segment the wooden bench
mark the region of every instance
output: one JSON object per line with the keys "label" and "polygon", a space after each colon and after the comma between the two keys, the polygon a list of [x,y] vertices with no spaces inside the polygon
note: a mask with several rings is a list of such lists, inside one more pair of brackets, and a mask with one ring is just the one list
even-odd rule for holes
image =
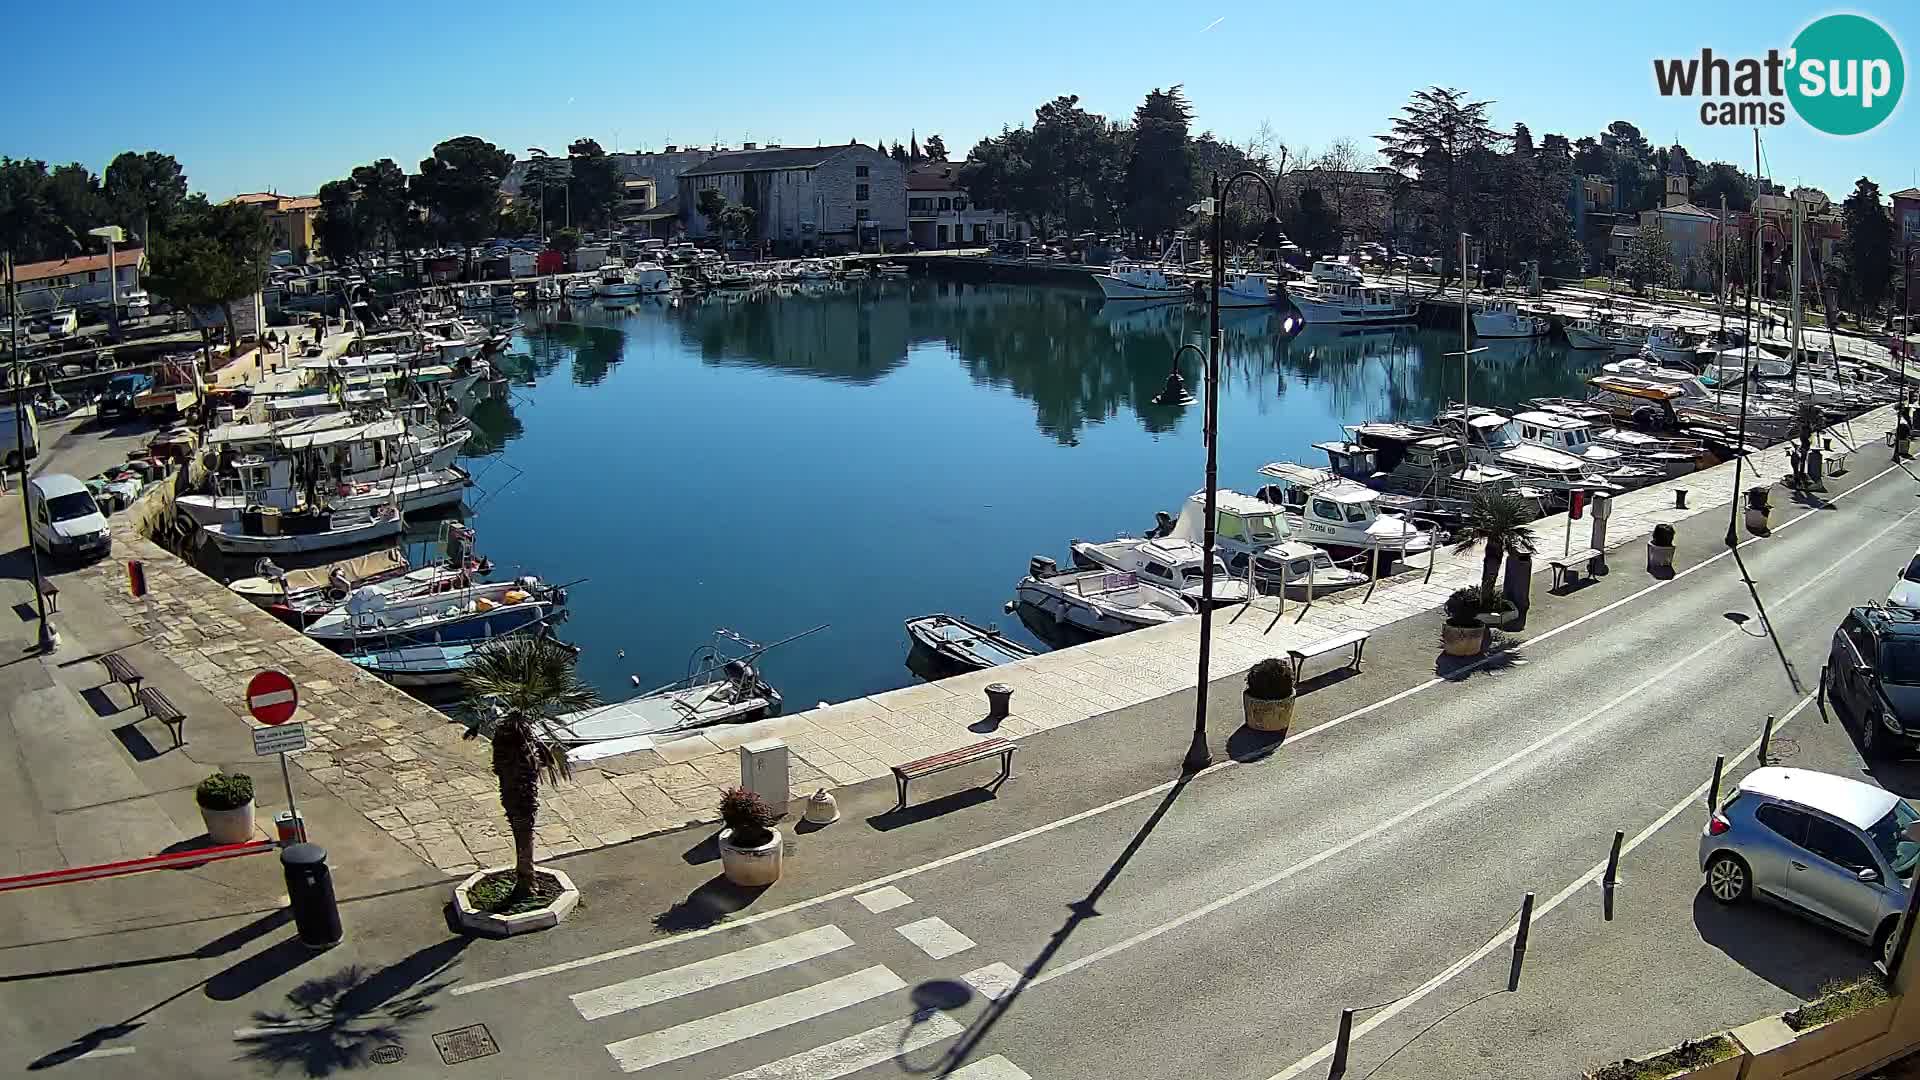
{"label": "wooden bench", "polygon": [[1365,631],[1354,631],[1320,640],[1302,647],[1288,650],[1288,656],[1293,662],[1295,684],[1299,682],[1301,668],[1306,660],[1350,647],[1353,651],[1349,667],[1358,672],[1361,668],[1364,647],[1370,635]]}
{"label": "wooden bench", "polygon": [[1582,568],[1601,557],[1601,553],[1594,549],[1589,548],[1573,551],[1562,557],[1548,560],[1553,576],[1552,588],[1557,589],[1562,587],[1569,579],[1578,577],[1584,572]]}
{"label": "wooden bench", "polygon": [[1019,748],[1012,742],[1002,738],[991,738],[981,742],[892,767],[898,789],[897,811],[907,804],[909,782],[913,779],[997,756],[1001,758],[1001,771],[999,777],[989,786],[989,790],[995,790],[1010,777],[1012,756]]}
{"label": "wooden bench", "polygon": [[138,691],[136,697],[149,719],[158,719],[167,726],[173,737],[175,747],[183,746],[183,731],[185,715],[163,692],[156,688],[146,687]]}
{"label": "wooden bench", "polygon": [[133,697],[136,704],[144,676],[132,662],[117,653],[108,653],[99,658],[105,670],[110,684],[119,684],[125,686]]}

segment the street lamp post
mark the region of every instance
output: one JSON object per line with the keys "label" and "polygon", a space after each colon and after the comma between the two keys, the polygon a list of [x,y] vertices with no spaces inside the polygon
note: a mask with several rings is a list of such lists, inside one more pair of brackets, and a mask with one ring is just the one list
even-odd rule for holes
{"label": "street lamp post", "polygon": [[52,654],[59,645],[58,633],[48,618],[47,603],[37,548],[32,539],[32,510],[27,488],[26,442],[29,428],[26,416],[26,387],[19,351],[20,315],[13,257],[10,251],[5,257],[5,269],[15,432],[24,525],[27,533],[27,547],[31,563],[38,618],[38,641],[41,654]]}
{"label": "street lamp post", "polygon": [[[1220,294],[1224,284],[1224,231],[1225,201],[1238,181],[1252,178],[1265,191],[1270,215],[1264,235],[1278,236],[1277,200],[1271,181],[1257,171],[1243,170],[1224,180],[1216,173],[1212,178],[1210,198],[1201,206],[1212,214],[1209,326],[1203,430],[1206,451],[1202,556],[1203,568],[1197,689],[1193,738],[1184,761],[1184,770],[1192,775],[1212,763],[1206,728],[1212,621],[1216,515],[1218,407],[1221,340],[1220,321]],[[1177,359],[1188,348],[1198,348],[1188,343],[1175,353],[1176,366],[1165,393],[1181,389],[1177,383]]]}
{"label": "street lamp post", "polygon": [[1738,430],[1736,439],[1732,499],[1724,543],[1730,550],[1738,546],[1737,524],[1741,508],[1741,476],[1746,450],[1748,403],[1752,371],[1752,357],[1754,346],[1754,312],[1755,294],[1760,286],[1763,259],[1762,238],[1764,228],[1773,227],[1778,234],[1778,228],[1762,221],[1757,205],[1754,209],[1755,225],[1753,235],[1754,279],[1749,285],[1746,298],[1746,326]]}
{"label": "street lamp post", "polygon": [[117,272],[115,264],[115,245],[125,240],[125,232],[119,225],[108,225],[89,230],[88,235],[105,240],[107,246],[109,278],[109,307],[108,314],[110,328],[117,333],[119,325],[119,311],[117,295]]}

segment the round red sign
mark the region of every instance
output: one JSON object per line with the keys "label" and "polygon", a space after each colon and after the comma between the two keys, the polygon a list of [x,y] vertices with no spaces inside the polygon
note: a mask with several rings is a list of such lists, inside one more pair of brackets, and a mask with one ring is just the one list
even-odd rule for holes
{"label": "round red sign", "polygon": [[295,685],[289,676],[277,670],[267,670],[259,673],[250,680],[246,692],[248,708],[252,716],[263,724],[276,725],[286,722],[293,716],[298,706],[298,699]]}

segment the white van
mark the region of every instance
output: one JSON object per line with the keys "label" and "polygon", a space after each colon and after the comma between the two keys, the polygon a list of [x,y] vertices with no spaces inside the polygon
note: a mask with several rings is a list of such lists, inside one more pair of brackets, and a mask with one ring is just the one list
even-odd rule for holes
{"label": "white van", "polygon": [[28,508],[32,543],[36,549],[51,556],[78,559],[104,558],[110,551],[111,543],[107,521],[84,484],[67,474],[51,474],[34,478],[28,482]]}

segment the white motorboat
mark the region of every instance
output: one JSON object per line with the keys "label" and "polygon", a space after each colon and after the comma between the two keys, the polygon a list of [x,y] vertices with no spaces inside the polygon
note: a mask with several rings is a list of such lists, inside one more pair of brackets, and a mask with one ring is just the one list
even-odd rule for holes
{"label": "white motorboat", "polygon": [[589,277],[576,277],[569,281],[562,292],[567,299],[592,299],[595,294],[595,282]]}
{"label": "white motorboat", "polygon": [[536,300],[543,303],[558,301],[562,296],[562,289],[556,280],[550,277],[539,279],[534,293]]}
{"label": "white motorboat", "polygon": [[1364,284],[1364,278],[1360,270],[1352,264],[1337,260],[1316,260],[1312,265],[1309,276],[1315,282],[1353,285],[1359,286]]}
{"label": "white motorboat", "polygon": [[[238,579],[229,584],[229,589],[257,606],[272,611],[275,605],[323,597],[342,602],[353,588],[402,576],[410,572],[408,558],[398,547],[314,568],[284,572],[263,558],[257,566],[258,575]],[[337,595],[327,595],[337,589]]]}
{"label": "white motorboat", "polygon": [[1017,601],[1091,635],[1110,636],[1167,622],[1193,613],[1193,607],[1179,593],[1140,580],[1135,574],[1105,569],[1059,571],[1051,559],[1037,556],[1030,561],[1029,574],[1019,582],[1016,591]]}
{"label": "white motorboat", "polygon": [[[1547,444],[1546,439],[1528,443],[1517,436],[1511,419],[1495,410],[1475,407],[1465,410],[1453,408],[1435,417],[1441,424],[1460,438],[1470,459],[1503,469],[1528,486],[1559,493],[1572,490],[1617,491],[1623,487],[1602,475],[1600,469],[1586,459]],[[1636,479],[1636,484],[1659,478],[1658,473],[1650,472]]]}
{"label": "white motorboat", "polygon": [[1294,304],[1307,324],[1378,324],[1407,322],[1415,319],[1414,307],[1404,295],[1385,288],[1363,286],[1327,281],[1316,288],[1299,290],[1291,294]]}
{"label": "white motorboat", "polygon": [[1593,438],[1594,426],[1586,420],[1542,410],[1528,410],[1514,414],[1506,428],[1522,443],[1541,446],[1577,457],[1597,468],[1610,470],[1628,461],[1628,456],[1617,448],[1601,444]]}
{"label": "white motorboat", "polygon": [[1380,492],[1356,482],[1289,462],[1276,462],[1263,466],[1259,472],[1274,479],[1284,500],[1281,507],[1295,518],[1294,527],[1297,536],[1336,552],[1379,552],[1384,556],[1414,554],[1430,550],[1436,541],[1432,530],[1424,529],[1397,514],[1382,512],[1379,507]]}
{"label": "white motorboat", "polygon": [[1646,342],[1645,328],[1629,323],[1604,316],[1599,318],[1581,318],[1570,320],[1565,327],[1569,347],[1576,350],[1611,350],[1617,353],[1628,354],[1637,353]]}
{"label": "white motorboat", "polygon": [[270,508],[258,512],[243,511],[236,521],[204,525],[201,532],[222,554],[251,556],[301,553],[377,543],[400,535],[404,527],[401,514],[385,510],[374,514],[363,510],[337,515],[327,511],[298,511],[285,514]]}
{"label": "white motorboat", "polygon": [[[1265,588],[1263,579],[1266,574],[1279,572],[1279,565],[1264,561],[1269,554],[1284,545],[1290,534],[1289,518],[1278,507],[1247,494],[1227,489],[1215,491],[1215,552],[1224,559],[1233,576],[1243,580],[1248,576],[1250,564],[1254,564],[1255,582]],[[1205,494],[1204,490],[1189,496],[1176,519],[1162,513],[1152,535],[1170,537],[1198,545],[1204,542]]]}
{"label": "white motorboat", "polygon": [[1328,551],[1302,541],[1288,540],[1270,548],[1254,561],[1255,584],[1262,593],[1271,595],[1283,592],[1290,599],[1310,600],[1339,590],[1366,584],[1371,580],[1365,572],[1336,565]]}
{"label": "white motorboat", "polygon": [[1191,296],[1192,288],[1189,284],[1168,277],[1164,267],[1121,261],[1113,263],[1108,273],[1094,275],[1094,280],[1107,300],[1176,300]]}
{"label": "white motorboat", "polygon": [[635,287],[637,295],[664,295],[672,290],[672,278],[668,271],[658,263],[640,262],[625,273],[625,280]]}
{"label": "white motorboat", "polygon": [[1477,337],[1493,339],[1532,338],[1545,336],[1551,329],[1548,319],[1520,312],[1517,301],[1507,300],[1488,300],[1472,313],[1473,332]]}
{"label": "white motorboat", "polygon": [[1601,370],[1607,374],[1625,376],[1652,381],[1671,383],[1683,383],[1699,378],[1698,373],[1688,368],[1672,366],[1648,349],[1644,348],[1641,355],[1625,358],[1602,365]]}
{"label": "white motorboat", "polygon": [[1691,367],[1697,364],[1700,342],[1689,332],[1681,328],[1672,326],[1660,326],[1649,331],[1642,355],[1648,355],[1670,364],[1677,362]]}
{"label": "white motorboat", "polygon": [[[370,511],[392,504],[407,514],[420,513],[458,504],[473,481],[466,470],[456,465],[442,470],[428,470],[369,482],[331,484],[322,494],[328,506],[337,512]],[[250,507],[268,506],[290,513],[305,497],[305,491],[288,483],[274,484],[274,476],[291,481],[287,470],[276,470],[273,464],[255,457],[234,461],[234,476],[216,476],[215,493],[178,496],[175,500],[177,511],[201,525],[231,522]]]}
{"label": "white motorboat", "polygon": [[638,282],[628,280],[625,263],[619,260],[609,260],[599,269],[595,287],[596,295],[605,298],[618,298],[636,296],[639,290]]}
{"label": "white motorboat", "polygon": [[[355,653],[343,657],[350,663],[396,687],[414,690],[433,690],[459,685],[467,669],[493,645],[490,641],[479,644],[421,645]],[[577,648],[550,637],[554,643],[577,653]]]}
{"label": "white motorboat", "polygon": [[[1197,609],[1203,601],[1205,567],[1200,544],[1180,538],[1163,537],[1150,539],[1124,538],[1102,543],[1073,540],[1070,546],[1076,567],[1083,569],[1103,568],[1132,573],[1144,580],[1179,593]],[[1252,596],[1244,575],[1237,578],[1231,575],[1224,561],[1216,554],[1213,558],[1214,567],[1212,589],[1213,605],[1219,607],[1246,602]]]}
{"label": "white motorboat", "polygon": [[1286,291],[1275,286],[1269,275],[1263,271],[1233,273],[1226,276],[1220,295],[1220,305],[1223,309],[1232,308],[1258,308],[1278,306],[1287,303]]}

